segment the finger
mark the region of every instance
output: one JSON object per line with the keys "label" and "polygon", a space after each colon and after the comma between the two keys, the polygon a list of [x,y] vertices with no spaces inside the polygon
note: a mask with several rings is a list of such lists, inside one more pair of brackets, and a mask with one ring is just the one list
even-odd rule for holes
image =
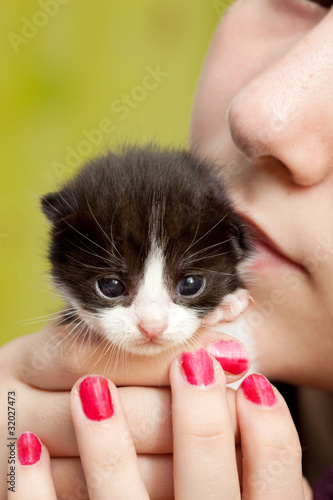
{"label": "finger", "polygon": [[305,477],[303,477],[303,486],[304,496],[304,500],[313,500],[313,492],[311,487],[309,483]]}
{"label": "finger", "polygon": [[171,365],[170,380],[172,389],[174,446],[174,489],[176,498],[198,500],[215,498],[222,491],[225,498],[240,499],[239,481],[237,470],[234,435],[226,396],[225,377],[221,368],[207,353],[203,348],[194,353],[184,353]]}
{"label": "finger", "polygon": [[[70,392],[49,392],[26,387],[21,384],[17,388],[17,410],[20,417],[17,424],[18,434],[28,427],[33,432],[38,434],[49,450],[52,457],[78,456],[78,450],[69,406]],[[172,453],[171,397],[170,388],[151,388],[129,387],[119,389],[119,394],[136,450],[139,454],[150,453]],[[234,423],[236,430],[236,417]]]}
{"label": "finger", "polygon": [[[140,471],[147,489],[150,500],[169,500],[173,499],[173,472],[172,455],[139,455],[138,460]],[[73,498],[84,499],[89,498],[84,474],[81,463],[79,458],[70,458],[66,459],[52,459],[52,470],[58,498]]]}
{"label": "finger", "polygon": [[17,461],[15,465],[9,464],[9,474],[12,474],[12,479],[8,489],[8,500],[25,500],[29,497],[29,500],[56,500],[56,493],[51,472],[50,459],[49,454],[46,447],[42,445],[40,441],[36,435],[30,432],[25,432],[18,437],[17,444]]}
{"label": "finger", "polygon": [[246,378],[237,392],[237,411],[240,428],[243,457],[243,500],[264,500],[268,499],[273,500],[304,500],[301,460],[302,456],[298,435],[287,406],[281,395],[262,375],[254,374]]}
{"label": "finger", "polygon": [[[138,459],[140,471],[147,489],[150,500],[170,500],[174,498],[173,479],[173,457],[171,454],[165,455],[148,455],[139,455]],[[88,498],[88,492],[80,458],[68,458],[66,459],[53,459],[51,462],[53,476],[58,498],[80,498],[84,499]],[[240,447],[236,447],[237,461],[242,459]],[[312,498],[305,497],[305,500],[312,500]]]}
{"label": "finger", "polygon": [[[169,386],[169,371],[170,365],[177,351],[171,350],[161,353],[158,357],[129,355],[124,358],[121,354],[115,355],[110,354],[110,345],[107,340],[91,332],[81,324],[75,323],[65,323],[58,318],[46,326],[41,332],[14,340],[5,346],[8,361],[15,359],[15,363],[8,365],[8,369],[13,373],[14,377],[32,386],[46,390],[70,390],[76,381],[87,373],[93,372],[110,377],[117,386],[124,386],[133,385],[133,380],[139,386]],[[215,340],[227,340],[233,338],[222,332],[202,328],[197,336],[197,346],[204,346]],[[237,380],[241,376],[229,373],[227,377],[228,383]],[[180,351],[183,347],[178,347]]]}
{"label": "finger", "polygon": [[[47,447],[52,457],[78,456],[78,450],[69,405],[70,392],[48,392],[27,387],[23,388],[23,384],[18,386],[17,410],[20,417],[17,424],[18,433],[23,432],[27,428],[38,434]],[[167,388],[124,387],[118,389],[119,394],[137,453],[163,454],[172,453],[171,391]],[[236,443],[239,444],[239,429],[236,416],[235,403],[235,391],[227,388],[227,394],[231,420]]]}
{"label": "finger", "polygon": [[78,446],[89,493],[90,500],[119,499],[123,500],[135,498],[147,500],[149,497],[142,478],[138,464],[137,456],[116,388],[113,384],[103,377],[99,376],[91,376],[79,381],[73,388],[71,395],[71,409]]}
{"label": "finger", "polygon": [[38,435],[41,440],[48,449],[51,456],[55,456],[78,455],[78,451],[69,406],[70,392],[52,392],[35,389],[20,382],[16,384],[16,407],[19,417],[17,420],[17,435],[27,429]]}

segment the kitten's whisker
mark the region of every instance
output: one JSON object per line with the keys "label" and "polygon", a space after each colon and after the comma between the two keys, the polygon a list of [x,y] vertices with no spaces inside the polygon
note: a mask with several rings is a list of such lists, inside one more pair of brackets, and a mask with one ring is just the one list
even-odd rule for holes
{"label": "kitten's whisker", "polygon": [[[100,347],[100,345],[99,343],[96,347],[89,355],[85,360],[84,363],[87,363],[89,360]],[[95,366],[97,362],[96,362],[91,366],[93,367]]]}
{"label": "kitten's whisker", "polygon": [[[73,213],[75,212],[75,210],[74,208],[63,195],[61,191],[57,191],[59,192],[57,193],[62,200]],[[60,215],[60,213],[61,212],[54,207],[52,208],[55,209]]]}
{"label": "kitten's whisker", "polygon": [[[71,322],[67,324],[67,319],[65,318],[59,317],[59,321],[55,322],[57,323],[52,322],[47,328],[43,328],[43,332],[47,332],[51,331],[56,327],[63,325],[65,325],[69,327],[77,321],[77,317],[75,316]],[[58,332],[50,337],[46,342],[47,343],[48,343],[53,340],[59,336],[63,333],[64,329],[63,329]]]}
{"label": "kitten's whisker", "polygon": [[[112,347],[110,342],[107,350],[105,354],[106,356],[109,352],[110,354],[107,359],[107,361],[105,367],[105,374],[108,374],[109,372],[109,365],[112,358],[111,352],[112,354]],[[118,365],[118,353],[116,356],[115,365]]]}
{"label": "kitten's whisker", "polygon": [[[116,344],[114,350],[116,357],[116,367],[121,361],[121,366],[123,373],[124,371],[124,361],[125,363],[125,370],[126,368],[126,362],[128,358],[127,359],[126,353],[126,349],[121,348],[126,344],[126,341],[124,339],[123,342],[117,345]],[[109,356],[109,361],[111,360],[111,356]]]}
{"label": "kitten's whisker", "polygon": [[[85,360],[84,364],[85,363],[87,363],[94,354],[102,347],[103,343],[107,344],[107,339],[102,339],[102,340],[97,342],[97,344],[95,348]],[[96,364],[100,361],[101,357],[101,354],[95,363],[94,363],[89,371],[96,366]],[[94,333],[94,332],[93,328],[89,326],[91,337],[93,337]],[[105,350],[105,347],[104,348]]]}
{"label": "kitten's whisker", "polygon": [[126,348],[123,348],[123,347],[126,343],[124,339],[123,343],[118,346],[118,355],[120,355],[120,357],[122,364],[122,374],[125,374],[130,373],[130,358]]}
{"label": "kitten's whisker", "polygon": [[206,236],[218,226],[227,216],[227,214],[222,218],[211,228],[203,235],[197,240],[192,243],[185,251],[182,255],[183,255],[189,251],[194,245],[198,243]]}
{"label": "kitten's whisker", "polygon": [[[64,298],[62,294],[61,296],[61,293],[60,293],[49,291],[44,288],[43,289],[43,293],[46,293],[53,296],[54,297],[59,298],[57,299],[62,299]],[[36,288],[37,290],[39,289],[37,288]],[[49,286],[49,283],[48,284]]]}
{"label": "kitten's whisker", "polygon": [[[49,320],[51,321],[53,318],[51,317],[52,318],[48,318],[33,320],[25,320],[19,323],[27,326],[31,325],[40,324],[47,322]],[[53,327],[56,325],[62,323],[60,322],[65,322],[65,318],[64,318],[55,324],[53,322],[52,327]],[[68,316],[67,319],[70,319],[71,316]],[[55,319],[56,319],[56,315],[54,318]],[[74,318],[74,313],[73,316]]]}
{"label": "kitten's whisker", "polygon": [[82,237],[91,243],[105,252],[110,255],[111,258],[114,258],[113,254],[111,254],[111,253],[96,242],[87,236],[82,233],[77,229],[71,225],[68,221],[64,219],[64,221],[70,228]]}
{"label": "kitten's whisker", "polygon": [[200,226],[201,218],[201,213],[200,213],[198,218],[197,223],[196,231],[192,240],[190,244],[183,253],[182,256],[186,254],[193,246],[195,243],[195,242],[198,232]]}
{"label": "kitten's whisker", "polygon": [[[114,211],[111,222],[110,229],[110,237],[112,242],[114,242],[113,233],[113,226],[114,218],[116,214],[117,210],[117,205],[116,208]],[[120,258],[121,261],[123,257],[121,254],[116,246],[117,245],[113,245],[113,247],[118,254]]]}
{"label": "kitten's whisker", "polygon": [[92,340],[94,336],[94,333],[92,327],[89,326],[88,329],[88,345],[90,350],[91,346]]}
{"label": "kitten's whisker", "polygon": [[[46,342],[46,344],[47,344],[53,341],[58,337],[61,336],[64,330],[64,329],[61,330],[51,336]],[[45,329],[43,329],[43,332],[46,332],[54,329],[54,327],[60,326],[63,322],[64,324],[63,320],[61,320],[55,324],[51,324],[53,325]],[[66,326],[70,326],[75,322],[73,321],[66,325]]]}
{"label": "kitten's whisker", "polygon": [[[116,344],[110,341],[107,341],[105,348],[102,354],[102,357],[105,357],[108,353],[109,355],[107,361],[104,368],[104,372],[106,376],[112,375],[108,373],[108,367],[110,360],[110,359],[114,357],[114,352],[116,348]],[[117,366],[117,356],[114,362],[115,366]]]}
{"label": "kitten's whisker", "polygon": [[[32,324],[45,321],[50,318],[50,320],[59,316],[59,310],[55,312],[44,315],[43,315],[37,317],[24,320],[21,320],[17,322],[14,323],[16,324]],[[67,309],[62,311],[63,315],[69,316],[73,314],[74,310],[74,308],[69,308]]]}
{"label": "kitten's whisker", "polygon": [[79,246],[75,244],[71,243],[74,247],[79,249],[79,250],[83,251],[88,254],[100,259],[104,262],[110,267],[110,262],[108,261],[102,256],[96,253],[92,252],[91,252],[88,250],[87,250],[81,246]]}
{"label": "kitten's whisker", "polygon": [[108,344],[108,348],[105,353],[105,356],[108,355],[107,360],[105,367],[105,373],[112,378],[114,374],[114,369],[109,372],[109,368],[111,360],[114,360],[114,367],[120,368],[119,367],[119,345],[113,342],[109,342]]}
{"label": "kitten's whisker", "polygon": [[[101,360],[105,355],[105,351],[107,351],[109,342],[106,338],[105,341],[105,345],[103,348],[102,352],[99,356],[97,360],[93,364],[90,369],[89,371],[93,371],[92,370]],[[102,346],[102,344],[98,344],[96,348],[85,361],[86,363],[92,355]]]}
{"label": "kitten's whisker", "polygon": [[[86,195],[86,201],[91,214],[94,219],[96,223],[107,239],[110,243],[113,249],[115,249],[118,253],[120,256],[119,252],[115,246],[114,243],[104,230],[98,221],[93,212],[91,208],[88,200]],[[115,256],[114,257],[121,265],[121,262],[119,258]]]}
{"label": "kitten's whisker", "polygon": [[83,347],[86,342],[87,335],[89,340],[89,332],[87,328],[85,328],[83,336],[81,336],[81,340],[80,345],[78,349],[78,353],[80,356]]}
{"label": "kitten's whisker", "polygon": [[[80,325],[80,327],[75,333],[75,335],[73,335],[74,332],[77,327],[73,328],[75,329],[70,332],[70,335],[74,337],[72,342],[68,349],[69,352],[74,346],[77,340],[81,335],[85,327],[85,325],[83,321],[82,321]],[[77,326],[79,326],[78,324]]]}
{"label": "kitten's whisker", "polygon": [[195,259],[191,262],[195,263],[199,261],[209,259],[222,257],[223,255],[227,255],[231,252],[222,252],[224,253],[220,253],[206,256],[201,257],[197,259]]}
{"label": "kitten's whisker", "polygon": [[195,332],[192,337],[188,340],[188,345],[195,350],[199,347],[198,342],[197,336],[198,338],[199,336],[197,332]]}
{"label": "kitten's whisker", "polygon": [[210,270],[203,268],[194,267],[190,269],[193,271],[203,271],[207,274],[217,274],[225,276],[235,276],[235,274],[233,273],[229,273],[220,271]]}
{"label": "kitten's whisker", "polygon": [[86,264],[81,261],[79,261],[72,256],[73,255],[68,255],[68,259],[69,258],[82,266],[83,266],[90,269],[95,269],[99,270],[108,271],[110,270],[110,265],[107,267],[100,267],[94,266],[87,264]]}
{"label": "kitten's whisker", "polygon": [[230,237],[229,239],[219,242],[204,248],[199,250],[188,256],[184,258],[184,262],[185,262],[193,258],[194,256],[199,255],[212,249],[218,246],[220,246],[232,240],[231,239]]}
{"label": "kitten's whisker", "polygon": [[72,329],[70,332],[66,333],[66,335],[54,346],[54,350],[56,350],[62,343],[65,340],[70,336],[71,336],[74,331],[75,331],[78,326],[82,326],[83,321],[81,319]]}
{"label": "kitten's whisker", "polygon": [[86,327],[86,325],[82,320],[82,323],[80,327],[75,333],[72,344],[71,345],[69,348],[69,350],[73,348],[76,343],[80,342],[77,352],[79,354],[81,351],[84,340],[89,333]]}

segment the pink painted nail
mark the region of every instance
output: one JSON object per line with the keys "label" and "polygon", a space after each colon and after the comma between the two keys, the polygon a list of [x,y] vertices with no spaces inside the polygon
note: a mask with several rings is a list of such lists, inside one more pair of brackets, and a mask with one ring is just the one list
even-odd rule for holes
{"label": "pink painted nail", "polygon": [[242,382],[241,387],[246,398],[255,404],[267,407],[271,407],[275,405],[277,401],[273,390],[271,385],[263,375],[257,374],[250,375]]}
{"label": "pink painted nail", "polygon": [[113,415],[114,411],[109,388],[107,380],[101,376],[88,376],[80,383],[79,392],[84,413],[90,420],[99,421],[107,419]]}
{"label": "pink painted nail", "polygon": [[211,384],[215,381],[215,377],[213,361],[205,350],[202,348],[195,352],[183,352],[180,357],[181,365],[187,381],[192,385],[201,386],[206,386]]}
{"label": "pink painted nail", "polygon": [[17,453],[18,459],[21,465],[32,465],[36,463],[40,460],[42,449],[41,443],[36,435],[30,432],[23,432],[19,437],[17,441]]}
{"label": "pink painted nail", "polygon": [[221,365],[224,371],[236,375],[240,374],[247,371],[249,367],[249,358],[247,353],[243,346],[239,342],[231,340],[227,341],[222,340],[211,343],[208,347],[208,351]]}

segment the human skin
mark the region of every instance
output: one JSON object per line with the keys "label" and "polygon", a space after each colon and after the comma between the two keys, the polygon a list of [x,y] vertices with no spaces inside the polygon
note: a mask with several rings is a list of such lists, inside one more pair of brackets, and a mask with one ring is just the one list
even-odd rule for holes
{"label": "human skin", "polygon": [[333,102],[331,98],[333,87],[333,12],[311,1],[289,0],[238,0],[231,6],[217,30],[203,68],[194,107],[191,131],[191,143],[198,151],[226,164],[228,180],[237,208],[265,234],[275,252],[268,248],[259,250],[245,275],[245,282],[254,299],[254,304],[246,313],[257,369],[270,378],[295,384],[317,387],[329,391],[333,391],[333,336],[332,332],[333,314],[332,302],[333,290],[333,199],[332,194],[333,172]]}
{"label": "human skin", "polygon": [[[267,234],[279,252],[261,249],[244,276],[255,302],[244,315],[248,325],[249,345],[256,369],[268,377],[301,385],[308,385],[329,391],[333,389],[332,364],[333,344],[331,331],[332,317],[330,298],[333,291],[332,271],[333,225],[331,219],[331,160],[333,144],[330,140],[333,122],[330,99],[333,71],[333,13],[314,3],[298,0],[242,0],[235,3],[221,22],[208,55],[199,84],[191,128],[191,147],[225,164],[233,197],[243,213]],[[5,372],[13,375],[12,384],[20,388],[21,431],[29,429],[39,434],[53,457],[76,456],[77,452],[68,406],[70,388],[88,369],[84,362],[93,349],[64,351],[64,357],[52,357],[42,344],[49,331],[31,346],[30,339],[16,341],[16,346],[7,346]],[[156,365],[142,366],[137,359],[125,379],[121,373],[110,378],[118,385],[157,385],[167,383],[169,359],[165,357]],[[130,394],[127,410],[135,428],[140,429],[137,414],[144,418],[140,389],[126,389]],[[169,452],[167,445],[170,429],[163,421],[153,435],[157,439],[149,443],[151,453]],[[152,402],[167,412],[169,403],[164,389],[151,389],[150,394],[144,392],[148,406]],[[104,373],[106,362],[103,358],[94,367],[95,373]],[[15,369],[10,369],[9,359],[15,359],[21,365]],[[144,440],[134,433],[140,452]],[[101,350],[89,359],[93,365]],[[206,344],[207,333],[202,333],[202,343]]]}
{"label": "human skin", "polygon": [[[225,375],[220,365],[202,349],[194,353],[187,353],[185,365],[182,356],[172,362],[170,369],[170,381],[172,396],[173,461],[173,482],[171,456],[160,456],[158,468],[152,469],[149,456],[138,459],[128,424],[123,411],[120,393],[112,382],[103,377],[93,376],[81,378],[73,387],[70,398],[70,404],[77,442],[91,500],[118,499],[167,499],[196,500],[222,498],[241,500],[237,463],[237,452],[231,416],[233,408],[226,396]],[[265,500],[268,493],[271,500],[311,500],[312,496],[308,484],[302,481],[301,466],[301,451],[296,430],[291,419],[287,406],[280,394],[269,385],[262,375],[252,375],[246,379],[236,394],[237,419],[242,437],[242,499]],[[50,500],[58,498],[52,478],[49,455],[45,446],[32,433],[25,433],[18,438],[17,487],[15,493],[9,493],[8,500],[34,499],[46,498]],[[255,379],[256,395],[253,401],[248,390]],[[73,494],[73,498],[82,498],[82,493],[71,491],[68,483],[66,493]],[[267,472],[267,463],[274,463],[275,468]],[[191,367],[189,379],[186,373],[187,361]],[[193,366],[191,359],[202,360]],[[262,391],[257,392],[259,379]],[[70,483],[71,476],[66,472]]]}

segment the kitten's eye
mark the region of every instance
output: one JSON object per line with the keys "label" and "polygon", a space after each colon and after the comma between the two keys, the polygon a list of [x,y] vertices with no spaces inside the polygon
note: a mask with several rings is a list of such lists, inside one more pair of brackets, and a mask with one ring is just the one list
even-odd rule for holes
{"label": "kitten's eye", "polygon": [[205,280],[201,277],[189,276],[179,282],[177,287],[177,291],[179,295],[184,296],[192,296],[196,295],[201,292],[204,288],[205,284]]}
{"label": "kitten's eye", "polygon": [[116,298],[121,296],[125,293],[126,289],[123,283],[117,279],[112,277],[105,277],[107,278],[102,278],[97,281],[97,287],[99,292],[104,296],[108,298]]}

